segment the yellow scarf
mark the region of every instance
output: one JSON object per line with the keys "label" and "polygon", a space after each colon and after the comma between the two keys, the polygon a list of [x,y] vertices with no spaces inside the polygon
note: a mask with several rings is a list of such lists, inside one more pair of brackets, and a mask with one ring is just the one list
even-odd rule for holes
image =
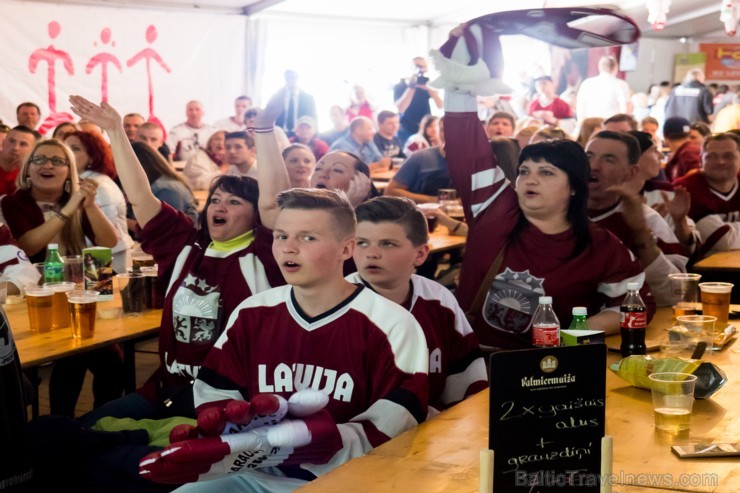
{"label": "yellow scarf", "polygon": [[248,247],[255,239],[255,230],[251,230],[241,235],[226,241],[221,242],[213,240],[209,246],[209,248],[218,251],[227,253],[239,249]]}

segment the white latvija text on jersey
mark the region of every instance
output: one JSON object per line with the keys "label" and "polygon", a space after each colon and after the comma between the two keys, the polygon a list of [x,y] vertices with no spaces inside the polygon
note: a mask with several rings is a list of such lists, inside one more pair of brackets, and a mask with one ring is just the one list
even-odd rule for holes
{"label": "white latvija text on jersey", "polygon": [[258,384],[260,393],[269,393],[292,392],[309,388],[320,391],[339,401],[350,402],[354,386],[354,382],[349,374],[345,373],[338,375],[338,371],[311,364],[296,363],[291,366],[281,362],[270,373],[266,365],[262,364],[258,365]]}

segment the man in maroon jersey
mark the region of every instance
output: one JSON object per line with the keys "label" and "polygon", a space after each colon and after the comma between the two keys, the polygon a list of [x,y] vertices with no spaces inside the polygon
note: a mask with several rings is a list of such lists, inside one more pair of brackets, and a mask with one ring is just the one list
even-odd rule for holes
{"label": "man in maroon jersey", "polygon": [[[291,417],[289,435],[304,437],[298,446],[277,445],[269,440],[270,426],[241,432],[268,435],[257,449],[236,451],[214,462],[202,460],[220,452],[199,448],[198,457],[182,457],[183,445],[176,443],[141,462],[141,474],[156,481],[172,482],[201,481],[183,486],[178,492],[219,492],[256,491],[288,491],[366,452],[424,420],[427,412],[427,381],[428,353],[423,332],[410,312],[366,288],[346,281],[342,276],[343,262],[353,255],[355,228],[354,211],[344,194],[327,190],[295,189],[279,194],[277,202],[281,210],[274,229],[273,253],[289,285],[249,297],[238,307],[199,372],[193,390],[196,405],[201,417],[215,408],[225,410],[234,401],[253,401],[258,394],[275,394],[285,398],[306,387],[326,393],[329,404],[320,412],[303,418]],[[228,471],[228,475],[208,481],[216,471]]]}
{"label": "man in maroon jersey", "polygon": [[700,251],[702,256],[716,252],[740,248],[740,193],[738,193],[738,174],[740,170],[739,138],[732,132],[708,137],[703,144],[702,153],[702,167],[700,172],[683,177],[674,184],[686,187],[691,196],[691,207],[688,215],[695,221],[702,240]]}
{"label": "man in maroon jersey", "polygon": [[639,260],[645,272],[646,278],[658,306],[671,306],[676,302],[668,274],[684,272],[688,258],[686,249],[681,245],[672,229],[659,214],[642,203],[634,192],[624,186],[639,172],[640,147],[636,138],[626,133],[603,131],[596,134],[585,146],[591,169],[588,202],[589,217],[592,221],[609,230],[623,242]]}

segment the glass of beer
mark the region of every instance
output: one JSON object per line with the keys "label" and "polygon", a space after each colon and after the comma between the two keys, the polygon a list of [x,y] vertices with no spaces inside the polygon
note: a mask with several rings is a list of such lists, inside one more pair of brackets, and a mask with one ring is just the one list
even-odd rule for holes
{"label": "glass of beer", "polygon": [[438,222],[436,215],[432,212],[440,209],[442,204],[436,203],[424,203],[417,205],[418,209],[422,212],[427,220],[428,230],[430,233],[435,230]]}
{"label": "glass of beer", "polygon": [[51,328],[54,329],[66,328],[70,326],[70,313],[67,300],[66,293],[73,290],[76,285],[74,282],[58,282],[56,283],[46,283],[44,286],[52,289],[54,293],[52,301],[52,307]]}
{"label": "glass of beer", "polygon": [[32,286],[27,286],[25,289],[29,318],[29,326],[31,332],[46,332],[52,329],[52,300],[54,292],[51,288]]}
{"label": "glass of beer", "polygon": [[97,298],[100,292],[85,290],[75,290],[67,293],[67,298],[71,315],[72,329],[72,334],[74,339],[84,339],[93,337],[95,325]]}
{"label": "glass of beer", "polygon": [[655,421],[655,426],[659,430],[673,434],[684,432],[690,429],[690,421],[694,398],[694,390],[697,377],[691,374],[671,372],[652,373],[649,377],[651,384],[652,397]]}
{"label": "glass of beer", "polygon": [[151,267],[155,265],[153,256],[146,253],[141,250],[137,250],[132,253],[132,261],[134,268],[138,267],[139,269],[142,267]]}
{"label": "glass of beer", "polygon": [[695,315],[702,309],[699,300],[698,285],[701,278],[701,274],[685,273],[675,273],[668,276],[671,281],[673,297],[676,301],[673,307],[674,324],[679,316]]}
{"label": "glass of beer", "polygon": [[733,284],[721,282],[706,282],[700,284],[702,307],[703,314],[716,317],[715,332],[722,332],[727,327],[728,323],[731,295]]}

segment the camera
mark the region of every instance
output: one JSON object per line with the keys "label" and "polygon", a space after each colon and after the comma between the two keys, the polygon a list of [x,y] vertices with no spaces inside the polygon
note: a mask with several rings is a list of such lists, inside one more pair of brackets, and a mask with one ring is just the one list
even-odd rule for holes
{"label": "camera", "polygon": [[415,81],[417,85],[425,85],[429,82],[429,78],[425,76],[424,75],[423,71],[419,70],[416,77],[416,81]]}

